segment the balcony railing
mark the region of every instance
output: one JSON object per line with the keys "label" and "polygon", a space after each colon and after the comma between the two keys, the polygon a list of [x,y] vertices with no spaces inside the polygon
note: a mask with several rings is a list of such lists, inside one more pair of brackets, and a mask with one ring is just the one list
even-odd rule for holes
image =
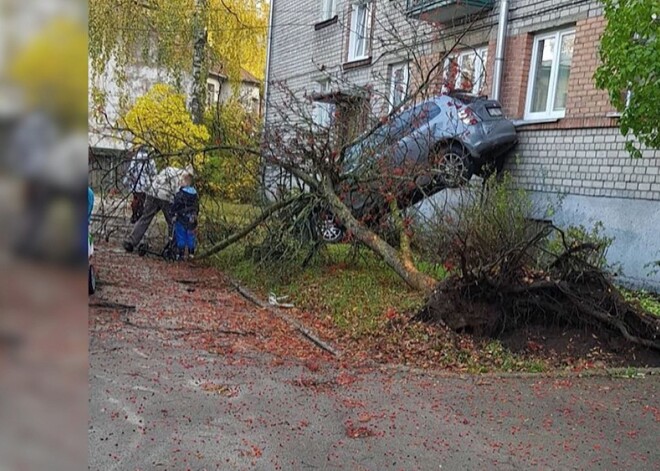
{"label": "balcony railing", "polygon": [[446,24],[492,9],[496,0],[407,0],[407,12],[408,16],[425,21],[442,23]]}

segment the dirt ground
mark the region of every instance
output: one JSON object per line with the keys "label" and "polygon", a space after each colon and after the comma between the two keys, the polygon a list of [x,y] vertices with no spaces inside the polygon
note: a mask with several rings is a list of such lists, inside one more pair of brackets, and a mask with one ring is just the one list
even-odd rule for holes
{"label": "dirt ground", "polygon": [[556,364],[570,365],[581,361],[588,367],[602,366],[623,368],[628,367],[660,367],[660,352],[653,350],[631,345],[616,333],[586,327],[581,329],[561,326],[531,326],[524,329],[513,331],[506,334],[501,338],[503,345],[515,352],[533,352],[545,357]]}

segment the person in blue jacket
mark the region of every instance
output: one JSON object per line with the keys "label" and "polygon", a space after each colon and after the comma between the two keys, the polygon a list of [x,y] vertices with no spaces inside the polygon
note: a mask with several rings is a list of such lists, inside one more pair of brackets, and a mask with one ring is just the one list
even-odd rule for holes
{"label": "person in blue jacket", "polygon": [[93,210],[95,198],[95,195],[91,187],[88,187],[88,206],[87,217],[88,225],[91,221],[91,218]]}
{"label": "person in blue jacket", "polygon": [[171,213],[174,219],[174,230],[177,253],[177,258],[181,260],[184,258],[186,249],[188,249],[188,254],[189,258],[193,258],[196,247],[196,239],[195,232],[199,210],[199,197],[196,190],[193,185],[193,178],[191,174],[187,172],[182,175],[181,181],[182,185],[177,193],[175,194],[173,203],[171,207]]}
{"label": "person in blue jacket", "polygon": [[90,229],[89,226],[91,222],[91,218],[93,210],[95,198],[95,195],[92,189],[88,185],[87,196],[87,216],[84,223],[83,228],[84,233],[83,241],[84,251],[88,252],[89,233]]}

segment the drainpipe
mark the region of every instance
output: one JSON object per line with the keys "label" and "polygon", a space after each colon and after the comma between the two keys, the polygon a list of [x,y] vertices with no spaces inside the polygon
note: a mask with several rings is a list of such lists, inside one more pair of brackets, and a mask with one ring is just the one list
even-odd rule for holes
{"label": "drainpipe", "polygon": [[506,38],[508,26],[509,0],[501,0],[500,5],[498,27],[496,43],[496,50],[494,68],[492,87],[492,99],[499,101],[501,93],[501,86],[504,62],[505,48]]}
{"label": "drainpipe", "polygon": [[272,43],[274,10],[275,6],[275,0],[270,0],[269,17],[269,23],[267,39],[267,46],[266,69],[265,73],[264,94],[264,119],[266,119],[268,113],[269,101],[269,91],[270,71],[271,55]]}
{"label": "drainpipe", "polygon": [[[263,107],[263,125],[261,139],[262,143],[265,138],[269,107],[269,89],[271,56],[273,29],[273,25],[275,2],[277,0],[270,0],[268,33],[267,36],[267,49],[266,66],[264,86]],[[266,201],[270,200],[269,193],[272,198],[274,191],[268,188],[268,168],[262,158],[261,165],[261,185],[263,193],[263,196]]]}

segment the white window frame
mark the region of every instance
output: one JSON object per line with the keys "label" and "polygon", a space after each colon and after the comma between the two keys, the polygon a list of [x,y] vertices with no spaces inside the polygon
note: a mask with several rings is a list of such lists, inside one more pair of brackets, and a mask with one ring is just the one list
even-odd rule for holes
{"label": "white window frame", "polygon": [[[577,34],[575,28],[568,28],[537,35],[534,38],[531,61],[531,65],[528,80],[525,110],[525,120],[552,119],[562,119],[565,115],[566,109],[555,111],[553,110],[555,98],[557,92],[558,64],[561,54],[561,45],[564,36]],[[535,112],[531,112],[533,88],[537,71],[538,47],[540,42],[549,39],[554,39],[556,47],[552,61],[548,94],[546,101],[545,111]],[[571,56],[571,68],[573,68],[572,60]]]}
{"label": "white window frame", "polygon": [[[373,1],[363,1],[351,4],[351,17],[349,39],[348,60],[349,62],[361,60],[368,58],[370,53],[370,46],[372,25]],[[361,9],[365,9],[365,20],[363,25],[358,25],[358,14]],[[360,41],[362,41],[362,48],[360,48]],[[361,26],[362,31],[358,31]]]}
{"label": "white window frame", "polygon": [[321,0],[321,21],[326,21],[332,19],[337,13],[336,9],[337,5],[337,0]]}
{"label": "white window frame", "polygon": [[[313,101],[313,112],[312,116],[314,127],[315,129],[320,131],[331,127],[333,121],[335,109],[335,104],[330,102],[322,101]],[[317,82],[320,96],[322,97],[329,94],[331,91],[331,87],[329,79]]]}
{"label": "white window frame", "polygon": [[485,85],[488,57],[488,46],[484,46],[462,51],[449,57],[445,61],[444,76],[445,82],[449,79],[449,75],[451,71],[451,62],[454,61],[458,64],[458,72],[453,85],[455,89],[461,89],[461,65],[464,57],[471,55],[475,55],[474,78],[472,89],[467,91],[476,94],[480,94]]}
{"label": "white window frame", "polygon": [[[402,62],[391,65],[390,69],[390,83],[389,106],[389,111],[391,111],[403,101],[407,98],[409,90],[410,80],[410,65],[408,61]],[[395,87],[397,86],[397,82],[395,82],[395,73],[399,70],[403,70],[404,92],[403,98],[400,103],[395,103]]]}

